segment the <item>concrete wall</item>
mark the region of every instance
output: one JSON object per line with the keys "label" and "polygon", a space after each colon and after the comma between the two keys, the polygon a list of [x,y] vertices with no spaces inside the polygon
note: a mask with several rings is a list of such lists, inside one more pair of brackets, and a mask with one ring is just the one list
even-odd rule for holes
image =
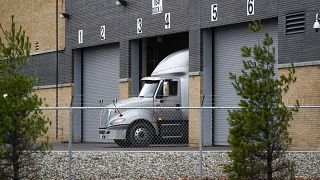
{"label": "concrete wall", "polygon": [[[56,124],[56,111],[54,110],[45,110],[43,111],[46,117],[50,119],[49,129],[47,134],[49,137],[50,142],[59,142],[68,140],[68,123],[69,119],[68,111],[66,110],[59,110],[58,113],[58,125],[57,127]],[[41,86],[43,87],[35,87],[35,93],[40,97],[44,99],[44,105],[51,107],[57,106],[56,105],[56,88],[48,86],[47,87]],[[60,86],[58,90],[59,96],[59,106],[63,107],[67,107],[70,106],[71,100],[72,88],[70,84],[66,84],[68,85]],[[58,135],[57,132],[57,128],[58,126]]]}
{"label": "concrete wall", "polygon": [[[292,138],[292,146],[293,150],[320,150],[320,109],[310,109],[299,109],[299,112],[294,114],[294,119],[290,123],[291,126],[289,130],[290,134]],[[297,99],[301,105],[319,105],[320,101],[320,65],[316,65],[314,66],[295,67],[296,73],[297,81],[289,87],[290,89],[287,94],[284,94],[283,101],[288,105],[293,105]],[[288,74],[287,68],[279,69],[279,75],[284,74],[284,75]]]}

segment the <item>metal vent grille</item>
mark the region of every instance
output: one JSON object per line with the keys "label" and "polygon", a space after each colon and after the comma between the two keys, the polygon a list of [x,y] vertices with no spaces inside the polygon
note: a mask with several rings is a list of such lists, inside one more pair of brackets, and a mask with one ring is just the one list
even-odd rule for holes
{"label": "metal vent grille", "polygon": [[305,12],[297,12],[299,13],[295,13],[287,14],[286,17],[286,33],[287,35],[292,34],[301,33],[305,32]]}
{"label": "metal vent grille", "polygon": [[39,41],[35,41],[35,51],[39,51]]}

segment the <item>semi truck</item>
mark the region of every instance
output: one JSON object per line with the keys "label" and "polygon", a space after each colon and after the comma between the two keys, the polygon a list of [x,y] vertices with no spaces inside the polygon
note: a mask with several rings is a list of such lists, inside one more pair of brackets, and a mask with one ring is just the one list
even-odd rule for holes
{"label": "semi truck", "polygon": [[[162,60],[155,68],[150,77],[145,77],[141,79],[143,85],[138,97],[132,97],[128,99],[119,101],[114,100],[113,103],[107,106],[105,115],[100,120],[100,126],[98,132],[99,139],[114,140],[115,143],[122,147],[126,146],[141,147],[149,146],[156,139],[160,139],[164,140],[169,139],[179,139],[187,141],[188,137],[188,110],[180,108],[168,108],[171,107],[184,107],[188,106],[188,83],[189,61],[189,49],[184,49],[171,54]],[[145,107],[158,107],[156,108],[143,108]],[[110,109],[107,107],[113,107]]]}

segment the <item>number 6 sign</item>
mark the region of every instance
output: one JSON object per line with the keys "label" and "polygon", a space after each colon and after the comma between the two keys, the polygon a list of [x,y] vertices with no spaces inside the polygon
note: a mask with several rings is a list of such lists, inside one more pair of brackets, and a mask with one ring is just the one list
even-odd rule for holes
{"label": "number 6 sign", "polygon": [[250,15],[254,15],[254,0],[247,0],[247,15],[249,16]]}

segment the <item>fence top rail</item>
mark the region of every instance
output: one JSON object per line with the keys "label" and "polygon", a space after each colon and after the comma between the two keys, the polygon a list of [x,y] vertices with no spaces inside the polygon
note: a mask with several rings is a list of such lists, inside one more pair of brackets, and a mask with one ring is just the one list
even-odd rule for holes
{"label": "fence top rail", "polygon": [[[117,109],[240,109],[243,107],[235,106],[206,106],[200,107],[202,106],[184,107],[70,107],[64,106],[66,107],[41,107],[38,109],[45,110],[98,110]],[[320,108],[320,106],[300,106],[297,108],[313,108],[315,109]],[[296,106],[285,106],[288,108],[296,108]]]}

